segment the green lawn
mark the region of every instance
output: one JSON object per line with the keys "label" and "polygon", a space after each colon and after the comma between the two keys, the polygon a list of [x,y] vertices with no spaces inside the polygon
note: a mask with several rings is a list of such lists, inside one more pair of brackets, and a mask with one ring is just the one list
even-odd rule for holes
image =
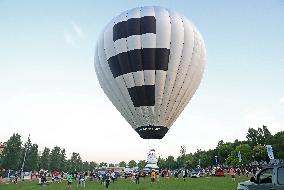
{"label": "green lawn", "polygon": [[[185,182],[181,178],[177,179],[172,178],[168,179],[159,178],[161,179],[153,184],[150,184],[150,178],[140,178],[140,184],[136,184],[128,179],[120,179],[113,184],[111,183],[109,187],[110,190],[236,190],[237,183],[248,179],[244,177],[237,177],[235,183],[228,175],[227,177],[213,177],[191,178],[187,178]],[[17,184],[0,184],[0,190],[35,190],[39,189],[50,190],[67,190],[66,180],[62,183],[56,184],[58,183],[49,184],[48,186],[42,187],[36,184],[36,181],[29,182],[28,180],[24,182],[20,182]],[[77,187],[77,183],[75,182],[72,183],[72,189],[97,190],[102,190],[107,188],[98,182],[87,181],[86,188]]]}

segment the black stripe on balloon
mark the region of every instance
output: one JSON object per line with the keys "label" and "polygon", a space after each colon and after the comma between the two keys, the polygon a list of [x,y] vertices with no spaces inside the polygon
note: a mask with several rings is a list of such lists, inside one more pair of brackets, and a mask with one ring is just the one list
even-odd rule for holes
{"label": "black stripe on balloon", "polygon": [[145,48],[143,49],[137,49],[131,50],[127,52],[123,52],[119,54],[109,58],[108,61],[109,66],[114,78],[115,78],[121,75],[133,72],[141,71],[146,70],[162,70],[166,71],[168,70],[168,66],[170,50],[165,48]]}
{"label": "black stripe on balloon", "polygon": [[137,18],[131,18],[126,21],[123,21],[115,24],[113,28],[113,40],[114,42],[119,39],[124,38],[126,38],[133,35],[140,35],[148,33],[151,33],[156,34],[156,18],[153,16],[143,16],[145,17]]}
{"label": "black stripe on balloon", "polygon": [[155,104],[155,85],[143,85],[141,86],[135,86],[131,88],[128,88],[128,91],[134,106],[134,107],[147,106],[154,106]]}
{"label": "black stripe on balloon", "polygon": [[141,138],[146,139],[162,139],[168,131],[168,129],[167,127],[159,126],[154,126],[150,125],[148,126],[142,126],[135,129],[138,134],[139,134]]}

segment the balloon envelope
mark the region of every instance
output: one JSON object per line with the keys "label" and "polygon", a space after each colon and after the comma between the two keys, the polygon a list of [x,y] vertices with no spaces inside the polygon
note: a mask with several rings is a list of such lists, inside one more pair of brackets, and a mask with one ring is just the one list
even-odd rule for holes
{"label": "balloon envelope", "polygon": [[121,114],[143,139],[162,139],[169,129],[188,103],[198,87],[202,77],[205,61],[205,49],[202,37],[193,24],[186,18],[176,12],[160,7],[139,7],[124,12],[115,18],[105,27],[98,40],[95,52],[95,68],[99,82],[106,95]]}

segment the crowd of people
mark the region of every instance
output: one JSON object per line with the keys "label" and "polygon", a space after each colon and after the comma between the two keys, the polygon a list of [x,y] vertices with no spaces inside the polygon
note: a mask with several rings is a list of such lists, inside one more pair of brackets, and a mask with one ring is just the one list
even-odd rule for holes
{"label": "crowd of people", "polygon": [[249,177],[250,176],[254,176],[257,172],[258,170],[259,172],[260,168],[255,166],[256,167],[246,167],[242,169],[238,167],[234,168],[236,167],[233,167],[229,168],[228,172],[230,176],[231,176],[233,181],[237,180],[236,179],[236,176],[239,176],[240,178],[241,175]]}
{"label": "crowd of people", "polygon": [[[109,189],[110,184],[118,180],[119,177],[123,177],[127,179],[129,177],[132,182],[138,184],[140,183],[140,177],[144,177],[148,175],[150,179],[150,183],[152,184],[159,181],[159,177],[169,179],[171,176],[177,179],[181,178],[185,181],[188,177],[192,177],[193,173],[192,170],[186,169],[182,169],[170,170],[168,169],[162,169],[158,171],[153,169],[146,173],[144,171],[134,170],[129,174],[123,173],[117,171],[111,170],[98,170],[83,172],[78,172],[76,171],[67,173],[55,171],[51,172],[46,171],[42,170],[38,172],[31,173],[30,178],[38,180],[38,184],[42,186],[48,185],[50,183],[61,183],[66,181],[67,187],[69,189],[71,189],[72,185],[76,185],[78,187],[86,187],[86,182],[87,180],[99,183]],[[232,167],[230,168],[225,168],[223,172],[230,176],[234,182],[237,176],[246,175],[247,177],[252,176],[260,169],[257,167],[253,167],[237,168]],[[208,168],[204,169],[200,169],[199,172],[203,174],[202,176],[212,176],[216,175],[216,171],[221,170],[220,168],[213,168],[209,169]],[[18,180],[20,176],[18,172],[14,172],[12,177],[10,177],[10,182],[17,184]],[[3,170],[0,175],[0,183],[3,176]]]}
{"label": "crowd of people", "polygon": [[[38,178],[38,184],[44,186],[42,185],[46,185],[49,183],[62,183],[63,180],[66,180],[68,189],[71,189],[73,183],[74,184],[78,184],[75,186],[80,187],[86,187],[86,182],[88,179],[95,182],[97,181],[99,182],[107,188],[109,187],[111,180],[113,184],[117,180],[117,176],[116,172],[112,171],[96,171],[80,172],[76,172],[78,171],[68,173],[60,172],[51,172],[51,173],[44,171],[40,171],[38,177],[36,175],[36,178]],[[51,180],[49,181],[46,180],[47,177],[51,177]]]}
{"label": "crowd of people", "polygon": [[[41,170],[37,172],[30,172],[29,180],[38,180],[38,185],[45,186],[51,183],[62,183],[66,181],[67,187],[70,190],[72,186],[76,185],[78,187],[86,187],[86,182],[87,180],[99,183],[109,189],[110,184],[113,183],[113,184],[117,181],[119,177],[128,178],[135,183],[138,184],[140,183],[140,177],[145,177],[146,174],[138,170],[133,170],[129,176],[124,173],[119,172],[112,170],[104,170],[81,172],[74,171],[74,172],[64,173],[66,172],[52,171],[53,172]],[[151,185],[156,182],[159,176],[159,172],[154,170],[149,171],[150,181]],[[20,175],[16,172],[11,172],[9,176],[9,181],[16,184]],[[5,176],[1,170],[0,179],[0,183],[3,175]],[[164,174],[167,175],[169,178],[169,174]]]}

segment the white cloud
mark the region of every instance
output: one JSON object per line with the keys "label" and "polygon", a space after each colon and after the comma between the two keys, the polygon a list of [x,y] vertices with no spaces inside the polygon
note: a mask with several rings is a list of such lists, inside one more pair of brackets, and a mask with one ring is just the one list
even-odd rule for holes
{"label": "white cloud", "polygon": [[84,37],[85,39],[85,35],[81,28],[82,27],[80,27],[76,24],[73,22],[72,21],[72,25],[73,29],[79,38],[83,39]]}
{"label": "white cloud", "polygon": [[283,104],[284,104],[284,97],[280,98],[280,103]]}
{"label": "white cloud", "polygon": [[71,45],[73,46],[81,40],[85,39],[85,34],[79,25],[74,22],[71,22],[71,26],[69,26],[67,30],[64,32],[64,36],[65,42],[67,45]]}

